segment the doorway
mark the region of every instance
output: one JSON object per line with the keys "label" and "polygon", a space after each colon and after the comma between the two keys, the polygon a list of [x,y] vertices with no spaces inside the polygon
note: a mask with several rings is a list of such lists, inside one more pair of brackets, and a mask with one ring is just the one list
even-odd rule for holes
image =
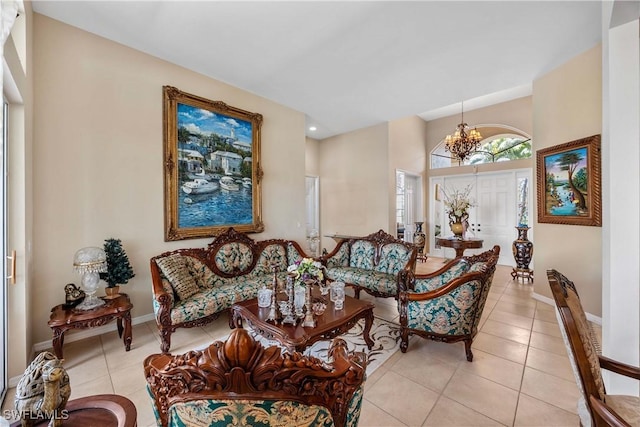
{"label": "doorway", "polygon": [[[469,229],[466,237],[475,237],[483,240],[483,249],[465,250],[465,255],[476,254],[487,250],[496,245],[500,245],[501,251],[498,263],[504,265],[515,266],[515,261],[512,255],[511,246],[517,235],[518,215],[520,202],[518,189],[522,182],[531,183],[532,169],[520,169],[506,171],[439,177],[431,177],[430,183],[434,196],[430,208],[430,226],[429,253],[434,256],[451,258],[454,250],[442,248],[436,245],[435,237],[444,237],[452,235],[445,212],[444,204],[440,192],[435,188],[462,189],[469,185],[471,186],[471,198],[477,203],[469,212]],[[530,191],[526,191],[525,205],[531,207]],[[528,238],[533,241],[533,233],[530,229]]]}
{"label": "doorway", "polygon": [[402,170],[396,170],[396,221],[397,237],[408,242],[413,242],[413,233],[415,230],[415,223],[419,221],[424,221],[422,197],[422,179],[420,175],[416,175]]}

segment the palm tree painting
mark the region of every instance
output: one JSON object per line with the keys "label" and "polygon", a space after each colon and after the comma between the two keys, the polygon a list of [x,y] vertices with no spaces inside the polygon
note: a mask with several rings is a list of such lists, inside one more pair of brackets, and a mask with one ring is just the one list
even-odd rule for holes
{"label": "palm tree painting", "polygon": [[546,191],[547,195],[547,202],[546,207],[549,213],[553,215],[586,215],[586,210],[587,190],[586,186],[587,180],[587,157],[586,148],[581,148],[550,156],[545,159],[547,175],[548,175]]}
{"label": "palm tree painting", "polygon": [[548,222],[581,225],[601,225],[600,164],[600,135],[594,136],[538,151],[538,186],[539,222]]}

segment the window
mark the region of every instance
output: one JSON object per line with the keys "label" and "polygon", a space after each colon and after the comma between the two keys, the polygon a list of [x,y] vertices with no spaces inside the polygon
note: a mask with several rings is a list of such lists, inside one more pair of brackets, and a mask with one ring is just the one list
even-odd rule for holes
{"label": "window", "polygon": [[[473,165],[531,158],[532,154],[531,143],[531,138],[512,133],[502,133],[484,139],[476,152],[475,152],[464,161],[463,165]],[[458,162],[451,158],[451,153],[445,150],[444,139],[433,151],[431,155],[431,169],[445,168],[458,166]]]}

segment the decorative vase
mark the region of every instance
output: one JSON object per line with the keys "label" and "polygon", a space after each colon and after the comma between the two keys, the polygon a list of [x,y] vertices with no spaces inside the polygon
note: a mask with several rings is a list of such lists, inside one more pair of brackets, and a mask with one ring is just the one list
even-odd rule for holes
{"label": "decorative vase", "polygon": [[520,278],[533,281],[533,270],[528,269],[531,261],[533,253],[533,243],[528,240],[527,233],[530,227],[524,226],[519,226],[515,228],[518,230],[518,236],[512,245],[512,250],[516,263],[516,267],[512,270],[511,275],[513,279]]}
{"label": "decorative vase", "polygon": [[422,256],[424,249],[426,239],[425,234],[422,229],[423,222],[415,222],[416,228],[415,232],[413,234],[413,240],[414,244],[418,250],[418,257]]}
{"label": "decorative vase", "polygon": [[459,216],[454,214],[453,212],[449,212],[448,217],[449,215],[449,223],[451,230],[453,233],[455,238],[460,239],[464,239],[464,234],[466,227],[466,223],[469,217],[467,213],[463,213],[463,214]]}
{"label": "decorative vase", "polygon": [[117,286],[109,287],[105,287],[106,300],[107,299],[114,299],[118,297],[119,295],[119,285],[115,285]]}

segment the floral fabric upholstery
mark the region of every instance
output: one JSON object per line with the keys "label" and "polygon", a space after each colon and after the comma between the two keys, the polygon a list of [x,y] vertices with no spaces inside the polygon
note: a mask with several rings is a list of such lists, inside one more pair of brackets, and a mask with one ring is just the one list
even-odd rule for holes
{"label": "floral fabric upholstery", "polygon": [[406,246],[396,243],[392,243],[382,246],[380,253],[380,261],[375,267],[376,271],[389,274],[396,275],[404,268],[409,261],[412,252],[408,250]]}
{"label": "floral fabric upholstery", "polygon": [[327,260],[327,268],[340,267],[347,267],[349,264],[349,250],[348,245],[344,244],[340,246],[340,247],[337,253]]}
{"label": "floral fabric upholstery", "polygon": [[169,409],[168,417],[170,426],[180,427],[203,426],[274,426],[287,427],[291,426],[328,427],[335,425],[330,412],[326,408],[316,405],[308,405],[293,401],[229,400],[195,400],[172,405]]}
{"label": "floral fabric upholstery", "polygon": [[237,272],[244,272],[248,270],[253,261],[253,255],[251,249],[245,244],[235,242],[231,242],[220,247],[215,256],[215,263],[217,268],[222,272],[230,274]]}
{"label": "floral fabric upholstery", "polygon": [[453,265],[445,272],[437,276],[429,278],[416,278],[414,288],[415,292],[420,293],[431,291],[439,288],[446,284],[455,278],[459,277],[469,271],[470,267],[469,263],[464,260],[459,260],[461,261]]}
{"label": "floral fabric upholstery", "polygon": [[383,293],[395,295],[397,292],[397,276],[361,268],[347,267],[336,267],[327,269],[327,277],[333,281],[340,281]]}
{"label": "floral fabric upholstery", "polygon": [[373,243],[363,240],[355,240],[351,247],[349,262],[349,267],[361,268],[362,269],[373,270],[374,266],[375,254],[376,249]]}
{"label": "floral fabric upholstery", "polygon": [[297,262],[303,259],[304,257],[295,247],[291,242],[287,243],[287,263],[283,271],[286,271],[286,268],[290,265],[292,265]]}
{"label": "floral fabric upholstery", "polygon": [[285,248],[279,244],[272,244],[263,248],[256,264],[251,273],[255,275],[272,275],[272,265],[275,265],[279,271],[286,271],[288,266],[287,261],[287,256]]}
{"label": "floral fabric upholstery", "polygon": [[357,427],[361,411],[362,399],[364,391],[364,382],[355,392],[352,397],[349,403],[347,414],[345,422],[345,427]]}
{"label": "floral fabric upholstery", "polygon": [[174,254],[160,258],[155,261],[164,276],[169,282],[176,296],[180,299],[186,299],[198,292],[198,287],[192,275],[186,266],[184,257],[178,254]]}
{"label": "floral fabric upholstery", "polygon": [[189,256],[184,256],[186,266],[190,272],[194,279],[197,285],[201,290],[210,288],[214,286],[216,281],[217,276],[211,271],[211,269],[202,262],[196,258]]}
{"label": "floral fabric upholstery", "polygon": [[451,292],[435,299],[422,301],[410,301],[407,305],[408,318],[407,323],[408,328],[445,335],[467,335],[472,333],[474,326],[474,307],[480,294],[481,282],[477,280],[473,280],[460,286]]}

